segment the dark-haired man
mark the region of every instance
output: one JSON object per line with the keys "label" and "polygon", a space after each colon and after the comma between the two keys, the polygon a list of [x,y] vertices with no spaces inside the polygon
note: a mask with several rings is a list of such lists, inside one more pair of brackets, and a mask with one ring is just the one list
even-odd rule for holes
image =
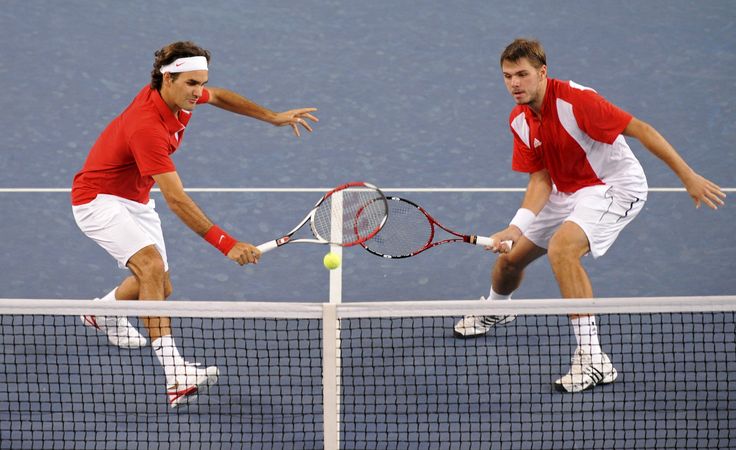
{"label": "dark-haired man", "polygon": [[[697,174],[653,127],[608,102],[593,90],[573,82],[548,78],[545,54],[540,42],[518,38],[504,50],[500,59],[505,85],[517,104],[510,116],[509,123],[514,139],[512,169],[529,174],[529,181],[522,205],[508,227],[492,236],[495,242],[512,241],[514,245],[510,251],[505,244],[496,245],[491,249],[502,254],[493,267],[490,300],[508,299],[521,283],[524,268],[546,253],[563,298],[593,298],[592,285],[579,259],[589,253],[596,259],[606,253],[621,231],[642,209],[648,189],[644,171],[623,136],[637,138],[642,145],[668,165],[680,179],[697,207],[704,203],[714,209],[723,204],[724,193],[717,185]],[[578,343],[569,372],[553,383],[559,391],[574,392],[614,381],[618,373],[600,346],[595,319],[593,315],[574,315],[569,318]],[[467,316],[455,326],[455,334],[462,338],[486,334],[493,326],[513,321],[515,316]]]}
{"label": "dark-haired man", "polygon": [[[313,131],[307,120],[318,121],[312,114],[316,108],[304,108],[278,113],[263,107],[231,91],[221,88],[207,87],[210,52],[190,42],[184,41],[170,44],[156,52],[150,85],[143,88],[128,107],[105,128],[91,149],[82,169],[74,176],[71,198],[75,220],[82,231],[115,258],[121,268],[127,268],[133,274],[100,300],[165,300],[172,292],[163,234],[154,202],[149,196],[151,188],[157,184],[170,208],[186,225],[229,258],[241,265],[257,262],[260,253],[252,244],[238,241],[212,222],[186,193],[171,157],[181,143],[186,127],[196,106],[204,103],[280,126],[289,125],[298,137],[300,126]],[[171,335],[169,317],[144,317],[143,322],[148,332],[154,351],[166,374],[169,403],[173,407],[189,402],[207,386],[216,382],[219,375],[217,367],[200,367],[185,361],[180,354]],[[88,316],[82,316],[84,324],[107,334],[111,343],[126,348],[146,346],[146,339],[123,317]]]}

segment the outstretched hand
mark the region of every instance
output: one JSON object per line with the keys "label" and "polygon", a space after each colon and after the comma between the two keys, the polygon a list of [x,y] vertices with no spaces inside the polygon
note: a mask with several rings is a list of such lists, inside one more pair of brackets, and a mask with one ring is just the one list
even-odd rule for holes
{"label": "outstretched hand", "polygon": [[718,206],[723,206],[726,195],[719,186],[696,173],[684,183],[684,184],[687,191],[695,203],[696,208],[699,208],[703,202],[712,209],[718,209]]}
{"label": "outstretched hand", "polygon": [[317,111],[317,108],[301,108],[278,113],[272,121],[271,123],[276,126],[291,126],[296,136],[300,136],[299,126],[305,127],[303,128],[312,133],[312,128],[306,118],[316,123],[320,120],[315,116],[310,113]]}

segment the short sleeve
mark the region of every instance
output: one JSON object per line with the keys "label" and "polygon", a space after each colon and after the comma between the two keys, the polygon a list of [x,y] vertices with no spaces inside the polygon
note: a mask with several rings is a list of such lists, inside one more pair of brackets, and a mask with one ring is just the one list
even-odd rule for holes
{"label": "short sleeve", "polygon": [[529,173],[533,173],[538,171],[544,169],[544,164],[540,156],[526,145],[512,129],[514,140],[512,162],[512,170],[519,172]]}
{"label": "short sleeve", "polygon": [[141,176],[147,176],[176,171],[175,166],[170,156],[170,151],[168,137],[162,133],[158,133],[154,130],[148,130],[144,129],[136,132],[130,138],[129,144]]}
{"label": "short sleeve", "polygon": [[594,91],[590,90],[581,90],[575,97],[573,110],[577,123],[584,132],[597,141],[608,144],[612,144],[628,125],[633,116],[610,102]]}
{"label": "short sleeve", "polygon": [[208,90],[205,88],[204,87],[202,94],[202,96],[198,99],[197,104],[201,104],[208,103],[210,98],[210,94]]}

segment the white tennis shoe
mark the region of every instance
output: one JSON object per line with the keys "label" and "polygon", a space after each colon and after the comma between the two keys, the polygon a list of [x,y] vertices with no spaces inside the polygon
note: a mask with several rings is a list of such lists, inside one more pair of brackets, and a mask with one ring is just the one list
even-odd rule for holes
{"label": "white tennis shoe", "polygon": [[184,362],[184,366],[177,366],[175,370],[175,381],[167,387],[167,393],[170,405],[173,408],[194,402],[197,398],[199,393],[205,392],[207,388],[217,382],[219,375],[219,369],[214,366],[203,368],[197,363]]}
{"label": "white tennis shoe", "polygon": [[554,382],[555,389],[562,392],[579,392],[593,387],[600,384],[606,384],[611,383],[617,379],[617,372],[606,353],[602,354],[602,361],[599,363],[592,363],[592,356],[578,347],[571,359],[571,367],[567,374]]}
{"label": "white tennis shoe", "polygon": [[84,325],[107,334],[110,343],[122,348],[131,349],[143,347],[147,345],[147,341],[129,321],[124,317],[114,317],[87,315],[80,316]]}
{"label": "white tennis shoe", "polygon": [[[460,320],[454,327],[454,335],[461,338],[475,337],[484,335],[490,331],[492,327],[509,323],[516,319],[516,315],[499,315],[477,316],[469,315]],[[481,297],[480,300],[484,301],[486,297]]]}

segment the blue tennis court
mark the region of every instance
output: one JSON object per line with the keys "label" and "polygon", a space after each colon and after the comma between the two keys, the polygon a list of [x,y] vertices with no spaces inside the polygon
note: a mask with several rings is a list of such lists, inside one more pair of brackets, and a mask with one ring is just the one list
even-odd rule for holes
{"label": "blue tennis court", "polygon": [[[205,106],[197,109],[174,161],[193,198],[211,218],[236,237],[257,244],[290,230],[325,189],[347,181],[364,180],[419,203],[450,228],[486,235],[504,226],[518,207],[527,175],[510,172],[512,140],[506,121],[512,105],[497,64],[500,51],[516,36],[537,37],[546,46],[550,76],[592,86],[614,103],[658,128],[695,170],[726,188],[730,196],[724,208],[696,210],[674,174],[636,141],[628,141],[645,169],[652,192],[642,214],[630,225],[603,259],[585,261],[597,297],[731,296],[736,292],[733,194],[736,168],[730,143],[736,141],[736,87],[731,75],[736,66],[736,12],[731,1],[624,1],[617,4],[459,1],[448,3],[380,0],[360,3],[305,1],[297,2],[98,2],[71,0],[63,4],[7,0],[0,12],[0,33],[4,47],[0,75],[8,99],[0,112],[0,208],[4,214],[0,279],[3,298],[90,299],[106,293],[126,275],[113,260],[79,231],[71,214],[68,187],[100,131],[148,81],[155,50],[172,41],[189,38],[213,52],[209,84],[229,88],[275,110],[317,106],[315,133],[296,138],[289,131]],[[229,386],[240,386],[231,372],[205,405],[172,415],[160,400],[152,352],[128,354],[92,342],[98,338],[68,317],[52,335],[14,343],[13,333],[32,324],[3,323],[2,345],[10,350],[2,363],[6,383],[34,365],[66,356],[75,343],[85,343],[84,366],[58,362],[59,373],[43,374],[79,381],[70,392],[42,393],[41,400],[19,399],[29,406],[23,413],[2,406],[13,404],[12,392],[0,393],[0,448],[21,448],[22,437],[38,434],[58,448],[76,447],[62,441],[97,428],[135,434],[139,449],[164,436],[172,448],[186,448],[194,436],[215,442],[218,433],[285,436],[285,445],[264,439],[263,448],[320,448],[322,429],[303,424],[321,416],[320,358],[303,360],[288,376],[246,373],[255,380],[247,392],[231,392]],[[324,247],[293,245],[266,255],[257,266],[238,268],[191,232],[168,210],[160,194],[154,194],[166,236],[174,291],[172,301],[253,301],[325,303],[330,297],[329,273],[321,266]],[[488,292],[492,253],[459,245],[440,247],[405,261],[382,260],[358,248],[344,250],[341,295],[343,302],[475,299]],[[679,388],[671,379],[656,379],[662,398],[631,399],[630,376],[585,397],[581,404],[566,399],[563,407],[592,414],[601,398],[633,407],[670,405]],[[527,431],[534,448],[546,448],[542,442],[572,442],[573,433],[549,428],[526,430],[528,423],[547,422],[550,411],[533,412],[520,407],[503,427]],[[549,327],[522,320],[506,333],[469,345],[531,350]],[[515,299],[555,299],[560,295],[546,260],[532,264]],[[715,383],[734,382],[732,314],[716,328],[725,337],[710,367],[728,372]],[[544,371],[530,376],[530,390],[549,388],[547,381],[568,362],[567,346],[542,366],[522,359],[520,371]],[[736,400],[726,395],[695,414],[696,424],[714,418],[733,430]],[[458,429],[431,430],[438,449],[467,422],[460,410],[441,410],[433,418]],[[468,343],[452,339],[447,319],[424,330],[433,346],[456,349]],[[348,431],[365,440],[364,448],[397,448],[396,442],[381,441],[378,429]],[[87,385],[102,389],[96,406],[70,407],[63,398],[78,399]],[[255,334],[242,336],[250,370],[260,370]],[[76,428],[43,432],[56,417],[71,414]],[[146,387],[97,386],[109,377],[117,381],[146,379]],[[290,387],[282,398],[253,396],[283,382]],[[653,414],[645,419],[675,425],[688,423],[685,417]],[[523,405],[558,394],[549,391],[538,397],[526,391],[513,393]],[[703,442],[707,449],[736,441],[731,432]],[[632,424],[638,417],[600,410],[601,417]],[[125,398],[142,394],[150,401],[147,407],[125,406]],[[497,429],[467,425],[482,438],[497,439]],[[551,341],[564,346],[572,337],[563,325]],[[641,443],[676,447],[678,435]],[[632,376],[645,361],[626,360],[621,363]],[[611,354],[626,353],[630,341],[611,343]],[[211,363],[232,365],[223,347]],[[122,373],[72,373],[83,366]],[[205,349],[208,338],[190,335],[188,342]],[[631,336],[650,324],[627,326],[622,335]],[[499,370],[484,352],[477,364]],[[197,328],[206,335],[215,322],[206,321]],[[601,325],[601,336],[617,325],[608,322]],[[116,368],[118,361],[128,362],[129,373]],[[312,346],[301,353],[312,356],[320,350]],[[698,342],[682,342],[685,347],[698,349]],[[288,344],[283,357],[298,351]],[[449,398],[431,391],[429,399]],[[229,425],[209,429],[216,420]],[[385,364],[401,365],[387,355]],[[303,333],[319,335],[319,326]]]}

